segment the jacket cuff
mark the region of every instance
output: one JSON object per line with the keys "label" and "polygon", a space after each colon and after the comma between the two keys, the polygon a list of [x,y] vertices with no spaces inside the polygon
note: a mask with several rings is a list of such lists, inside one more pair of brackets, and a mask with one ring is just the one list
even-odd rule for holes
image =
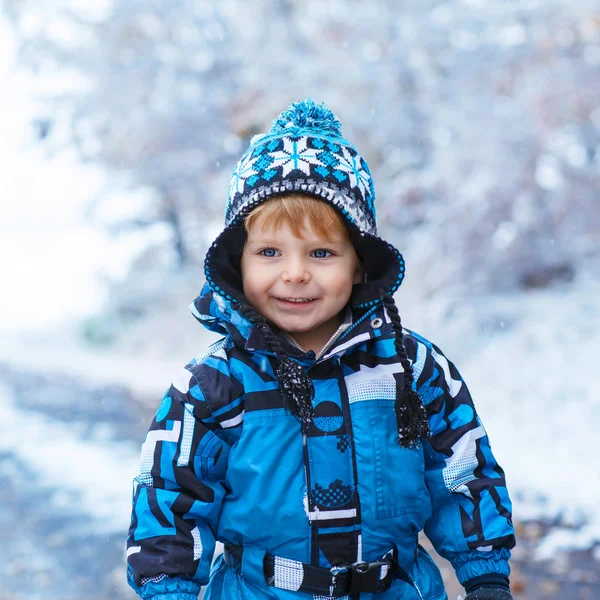
{"label": "jacket cuff", "polygon": [[456,568],[456,576],[463,587],[467,581],[484,576],[494,574],[503,576],[507,578],[510,574],[510,568],[507,560],[496,558],[497,559],[472,560],[464,563]]}
{"label": "jacket cuff", "polygon": [[198,600],[198,594],[191,594],[175,592],[176,593],[171,593],[161,594],[149,597],[145,596],[146,600]]}
{"label": "jacket cuff", "polygon": [[466,592],[468,593],[481,587],[487,588],[491,587],[498,588],[503,588],[509,591],[510,587],[508,576],[494,573],[472,578],[465,582],[464,587]]}
{"label": "jacket cuff", "polygon": [[193,581],[175,577],[165,577],[157,582],[150,581],[137,590],[142,600],[197,600],[201,589],[199,584]]}

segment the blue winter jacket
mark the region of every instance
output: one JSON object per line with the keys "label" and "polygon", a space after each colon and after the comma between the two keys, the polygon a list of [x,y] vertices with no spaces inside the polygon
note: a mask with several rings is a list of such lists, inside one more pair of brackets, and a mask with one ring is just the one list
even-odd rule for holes
{"label": "blue winter jacket", "polygon": [[[198,321],[225,336],[186,365],[166,393],[143,444],[140,473],[136,479],[128,547],[128,581],[143,599],[195,600],[205,585],[204,600],[262,599],[317,600],[320,596],[276,588],[266,584],[263,567],[265,553],[326,567],[352,560],[376,561],[395,547],[399,562],[411,576],[424,600],[443,600],[446,596],[438,569],[416,540],[423,529],[439,553],[451,562],[461,583],[488,573],[509,575],[508,559],[514,542],[510,503],[503,472],[491,452],[489,441],[460,373],[436,346],[413,332],[404,330],[404,343],[414,371],[415,387],[426,405],[432,436],[417,448],[405,449],[398,444],[394,406],[397,378],[403,371],[394,349],[394,334],[383,307],[377,303],[355,314],[354,323],[318,361],[313,353],[303,354],[290,344],[285,351],[308,370],[314,384],[314,422],[303,440],[302,423],[283,408],[274,372],[276,360],[260,331],[233,309],[231,302],[207,286],[191,307]],[[386,592],[360,595],[368,600],[410,600],[420,597],[414,588],[398,579]],[[212,564],[216,541],[244,546],[241,568],[230,568],[221,556]]]}

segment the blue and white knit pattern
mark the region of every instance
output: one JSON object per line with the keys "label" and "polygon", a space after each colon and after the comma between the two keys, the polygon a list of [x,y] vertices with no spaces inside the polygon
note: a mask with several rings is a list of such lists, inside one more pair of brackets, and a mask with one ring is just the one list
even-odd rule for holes
{"label": "blue and white knit pattern", "polygon": [[376,235],[375,195],[373,182],[367,163],[352,144],[341,136],[341,124],[329,109],[310,100],[294,104],[277,118],[269,134],[259,134],[253,138],[249,148],[235,167],[229,186],[229,198],[225,221],[226,226],[250,211],[252,207],[269,197],[288,192],[302,192],[321,197],[333,204],[351,221],[363,231]]}

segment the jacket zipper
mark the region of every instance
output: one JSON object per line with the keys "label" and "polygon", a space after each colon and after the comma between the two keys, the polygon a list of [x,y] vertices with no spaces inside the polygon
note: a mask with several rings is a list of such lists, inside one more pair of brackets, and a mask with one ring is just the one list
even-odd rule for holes
{"label": "jacket zipper", "polygon": [[[344,320],[335,332],[326,343],[315,357],[315,362],[319,360],[331,347],[342,334],[352,326],[352,314],[350,309],[346,309],[344,313]],[[289,333],[285,332],[286,336],[293,345],[304,354],[308,353]]]}

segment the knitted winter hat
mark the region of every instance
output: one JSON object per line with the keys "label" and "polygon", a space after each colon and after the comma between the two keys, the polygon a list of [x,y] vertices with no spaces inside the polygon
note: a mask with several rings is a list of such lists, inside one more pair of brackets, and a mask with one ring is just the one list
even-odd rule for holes
{"label": "knitted winter hat", "polygon": [[316,196],[333,206],[344,217],[353,243],[367,275],[367,281],[354,286],[351,301],[354,309],[366,309],[384,303],[394,329],[396,350],[404,370],[404,386],[397,393],[395,407],[399,433],[399,442],[408,448],[430,434],[425,410],[413,385],[412,367],[404,348],[401,322],[392,296],[403,280],[405,268],[403,257],[394,247],[377,236],[374,184],[366,161],[351,143],[342,136],[340,122],[326,106],[308,99],[293,104],[274,121],[270,132],[253,136],[249,147],[236,165],[231,178],[225,220],[225,229],[209,249],[205,262],[206,279],[214,292],[236,305],[237,310],[256,327],[261,330],[280,362],[277,377],[284,402],[292,412],[306,422],[312,418],[312,383],[300,365],[289,358],[263,317],[257,314],[241,295],[241,273],[239,267],[239,256],[245,235],[242,225],[245,218],[257,205],[273,197],[293,192]]}
{"label": "knitted winter hat", "polygon": [[341,136],[341,124],[332,112],[323,105],[306,100],[293,104],[275,120],[269,133],[254,136],[248,149],[237,164],[231,178],[225,224],[230,225],[238,215],[249,212],[256,204],[271,196],[288,192],[302,192],[323,198],[335,206],[363,231],[376,235],[375,193],[372,179],[367,163],[352,144]]}

